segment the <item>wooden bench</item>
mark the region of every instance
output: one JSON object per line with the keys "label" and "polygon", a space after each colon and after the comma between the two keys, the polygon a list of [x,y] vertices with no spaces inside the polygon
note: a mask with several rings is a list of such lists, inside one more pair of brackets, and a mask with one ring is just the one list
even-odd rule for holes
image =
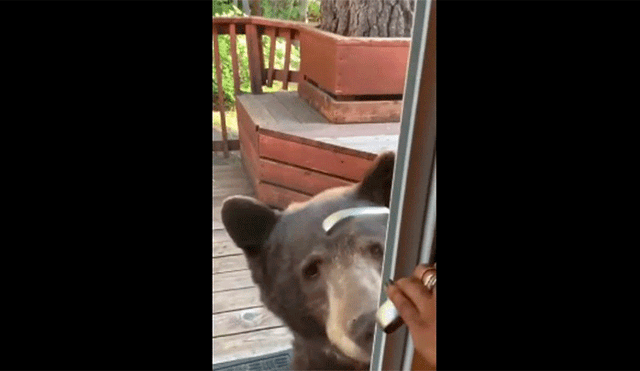
{"label": "wooden bench", "polygon": [[271,206],[283,209],[292,202],[301,202],[328,188],[353,184],[361,180],[365,172],[379,153],[388,150],[396,150],[400,127],[400,123],[334,124],[330,123],[295,92],[278,92],[269,94],[243,95],[238,97],[236,104],[238,119],[240,146],[244,165],[254,187],[257,198]]}

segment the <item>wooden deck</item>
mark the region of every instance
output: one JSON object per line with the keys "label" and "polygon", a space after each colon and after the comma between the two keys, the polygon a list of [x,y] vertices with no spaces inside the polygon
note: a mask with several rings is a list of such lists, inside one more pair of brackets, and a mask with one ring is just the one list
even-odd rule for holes
{"label": "wooden deck", "polygon": [[293,201],[304,201],[321,191],[328,188],[352,184],[361,180],[365,172],[371,165],[377,154],[387,150],[396,150],[400,124],[392,122],[384,123],[336,124],[330,123],[295,92],[278,92],[269,94],[239,96],[236,103],[237,109],[241,152],[247,171],[256,191],[257,198],[273,207],[284,208]]}
{"label": "wooden deck", "polygon": [[234,195],[255,195],[253,188],[243,168],[239,152],[231,151],[229,159],[224,159],[222,153],[213,154],[213,259],[212,264],[213,276],[213,364],[285,350],[291,347],[292,335],[274,315],[266,309],[260,300],[258,290],[252,281],[243,252],[231,241],[221,222],[220,213],[222,202],[226,197]]}

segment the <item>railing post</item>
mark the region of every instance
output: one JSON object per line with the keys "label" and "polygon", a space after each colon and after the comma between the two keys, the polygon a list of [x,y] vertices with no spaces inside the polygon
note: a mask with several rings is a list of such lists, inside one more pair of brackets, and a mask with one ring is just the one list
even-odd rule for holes
{"label": "railing post", "polygon": [[224,157],[227,158],[229,157],[228,141],[227,136],[226,123],[226,119],[224,105],[224,97],[222,85],[222,68],[219,51],[217,26],[214,23],[213,28],[214,56],[214,58],[216,73],[218,89],[218,99],[220,111],[222,131]]}
{"label": "railing post", "polygon": [[267,86],[272,87],[274,76],[275,53],[276,45],[276,35],[277,29],[274,27],[269,27],[266,31],[270,38],[269,65],[267,76]]}
{"label": "railing post", "polygon": [[290,59],[291,49],[292,29],[286,29],[285,31],[286,45],[284,67],[284,79],[282,89],[284,90],[288,90],[289,75]]}
{"label": "railing post", "polygon": [[263,39],[264,29],[261,27],[257,27],[256,32],[257,32],[258,48],[261,76],[261,85],[265,85],[267,78],[267,71],[265,67],[264,54]]}
{"label": "railing post", "polygon": [[239,69],[237,52],[236,33],[236,24],[232,22],[229,26],[230,37],[231,45],[230,43],[231,48],[232,68],[233,72],[235,95],[241,94],[239,76]]}
{"label": "railing post", "polygon": [[260,60],[262,44],[261,39],[258,38],[257,26],[254,24],[246,24],[245,28],[248,50],[248,55],[250,71],[252,94],[262,94],[262,64]]}

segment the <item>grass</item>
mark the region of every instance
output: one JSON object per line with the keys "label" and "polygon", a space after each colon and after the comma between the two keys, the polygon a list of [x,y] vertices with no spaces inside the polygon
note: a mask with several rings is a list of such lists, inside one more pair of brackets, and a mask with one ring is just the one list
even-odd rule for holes
{"label": "grass", "polygon": [[[226,111],[225,116],[226,120],[225,120],[228,136],[228,137],[233,138],[238,138],[237,114],[235,110],[231,111]],[[213,115],[213,127],[217,128],[221,130],[221,123],[220,112],[214,110]]]}

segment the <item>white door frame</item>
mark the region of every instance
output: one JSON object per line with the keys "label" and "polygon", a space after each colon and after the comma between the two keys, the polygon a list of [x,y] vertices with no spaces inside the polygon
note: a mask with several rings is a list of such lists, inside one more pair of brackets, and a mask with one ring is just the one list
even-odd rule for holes
{"label": "white door frame", "polygon": [[[436,121],[436,4],[433,0],[416,0],[412,38],[404,96],[401,124],[391,196],[385,255],[383,263],[382,278],[384,283],[391,277],[398,278],[410,276],[418,263],[424,263],[433,259],[435,250],[436,204],[435,181]],[[370,371],[391,370],[410,370],[414,351],[413,345],[405,325],[387,336],[377,325],[374,341]],[[387,299],[386,293],[381,290],[380,305]]]}

